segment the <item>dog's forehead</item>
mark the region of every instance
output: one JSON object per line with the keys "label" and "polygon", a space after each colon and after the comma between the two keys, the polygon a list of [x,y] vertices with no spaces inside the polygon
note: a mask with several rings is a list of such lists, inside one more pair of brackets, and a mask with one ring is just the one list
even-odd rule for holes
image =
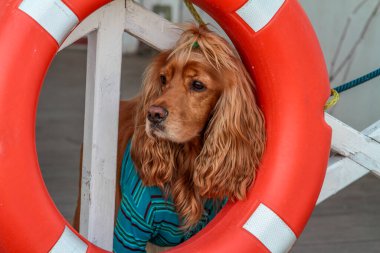
{"label": "dog's forehead", "polygon": [[213,73],[218,72],[213,66],[210,62],[202,53],[197,50],[189,53],[187,55],[183,53],[181,54],[176,54],[172,56],[167,58],[162,68],[166,71],[174,71],[180,70],[184,71],[191,68],[191,69],[196,70],[200,72],[209,72]]}

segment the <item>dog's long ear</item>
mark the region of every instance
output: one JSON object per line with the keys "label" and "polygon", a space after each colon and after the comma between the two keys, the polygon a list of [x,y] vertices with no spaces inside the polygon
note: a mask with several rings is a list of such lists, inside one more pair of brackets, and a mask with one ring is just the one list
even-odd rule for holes
{"label": "dog's long ear", "polygon": [[153,139],[148,137],[145,130],[146,118],[148,109],[151,104],[161,93],[160,74],[160,70],[165,63],[170,52],[163,52],[158,55],[147,68],[144,74],[142,97],[139,105],[137,111],[135,123],[135,129],[132,140],[131,153],[132,159],[136,166],[142,181],[147,185],[157,185],[163,188],[165,183],[169,181],[173,175],[175,165],[174,160],[175,155],[174,153],[176,149],[171,145],[174,145],[166,141]]}
{"label": "dog's long ear", "polygon": [[205,132],[205,140],[203,148],[196,162],[196,168],[194,174],[194,183],[199,189],[201,195],[205,197],[239,199],[245,198],[247,190],[254,179],[256,169],[259,164],[264,149],[265,137],[265,127],[263,115],[257,105],[252,90],[252,82],[247,72],[239,59],[234,58],[233,61],[235,71],[230,71],[225,74],[229,80],[227,85],[217,103],[213,115]]}

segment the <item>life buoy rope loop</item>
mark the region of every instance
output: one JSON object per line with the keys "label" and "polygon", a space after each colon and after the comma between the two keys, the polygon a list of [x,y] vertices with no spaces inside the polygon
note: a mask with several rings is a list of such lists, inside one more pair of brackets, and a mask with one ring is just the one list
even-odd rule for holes
{"label": "life buoy rope loop", "polygon": [[[300,235],[314,207],[322,185],[327,164],[331,137],[331,130],[323,119],[323,106],[329,95],[328,77],[322,53],[313,30],[297,0],[227,0],[194,0],[193,2],[211,15],[229,35],[256,84],[259,102],[266,118],[267,146],[256,180],[249,193],[247,200],[228,204],[205,229],[180,246],[174,248],[169,252],[287,252]],[[47,191],[40,173],[35,146],[35,122],[37,102],[42,82],[50,63],[62,42],[71,30],[87,16],[110,1],[106,0],[79,1],[69,0],[7,0],[0,4],[0,103],[0,252],[53,252],[82,253],[107,252],[90,243],[71,228],[56,208]],[[37,2],[41,8],[34,8],[32,2]]]}

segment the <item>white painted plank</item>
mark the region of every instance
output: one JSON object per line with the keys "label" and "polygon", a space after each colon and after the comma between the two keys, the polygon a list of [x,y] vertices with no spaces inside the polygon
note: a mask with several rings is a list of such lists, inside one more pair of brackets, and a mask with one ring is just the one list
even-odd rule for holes
{"label": "white painted plank", "polygon": [[117,134],[120,91],[120,84],[122,49],[122,36],[124,28],[124,20],[125,14],[124,1],[119,0],[102,8],[101,18],[98,31],[89,35],[88,68],[87,72],[84,148],[82,183],[81,233],[95,244],[107,250],[112,250],[115,205],[114,201],[116,177]]}
{"label": "white painted plank", "polygon": [[[335,156],[331,157],[329,161],[329,167],[328,167],[324,183],[320,194],[317,203],[317,205],[359,179],[369,173],[370,171],[366,168],[354,161],[349,158],[345,158],[336,154]],[[366,135],[370,138],[377,140],[379,139],[380,120],[363,131],[362,134]],[[333,131],[338,131],[338,129],[333,129]]]}
{"label": "white painted plank", "polygon": [[348,157],[361,165],[365,167],[373,173],[380,176],[380,143],[374,139],[364,135],[360,133],[356,130],[347,125],[326,113],[325,116],[327,123],[333,128],[332,143],[332,149],[336,152],[343,156]]}
{"label": "white painted plank", "polygon": [[344,158],[328,167],[328,168],[323,185],[321,192],[317,201],[317,205],[338,192],[351,184],[365,175],[369,173],[369,171],[350,159],[348,158]]}
{"label": "white painted plank", "polygon": [[88,238],[89,222],[90,203],[91,197],[90,193],[91,175],[92,175],[91,171],[93,159],[92,158],[92,147],[93,139],[92,141],[93,131],[94,98],[95,82],[96,57],[97,39],[97,30],[88,35],[87,67],[86,76],[86,89],[85,104],[84,127],[83,152],[82,165],[81,192],[80,230],[79,232],[84,236]]}
{"label": "white painted plank", "polygon": [[370,126],[361,132],[365,135],[366,135],[380,143],[380,120],[374,123]]}
{"label": "white painted plank", "polygon": [[126,3],[125,23],[124,25],[125,31],[136,37],[150,46],[156,49],[161,51],[167,49],[172,48],[182,32],[182,30],[167,20],[156,14],[146,9],[130,0],[127,0]]}
{"label": "white painted plank", "polygon": [[[171,48],[174,45],[182,31],[180,28],[162,17],[148,10],[136,3],[130,0],[126,0],[125,24],[124,25],[125,31],[144,42],[150,46],[160,51]],[[59,52],[79,39],[96,30],[99,26],[100,21],[104,12],[104,8],[109,8],[109,6],[117,5],[119,1],[114,1],[97,10],[79,24],[72,32],[60,47]]]}

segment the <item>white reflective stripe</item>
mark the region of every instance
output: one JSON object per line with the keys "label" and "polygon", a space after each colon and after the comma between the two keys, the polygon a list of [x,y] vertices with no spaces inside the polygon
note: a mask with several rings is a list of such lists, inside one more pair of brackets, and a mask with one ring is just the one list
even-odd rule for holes
{"label": "white reflective stripe", "polygon": [[57,42],[60,45],[69,33],[79,22],[78,18],[62,1],[58,0],[25,0],[19,5],[19,9],[26,13],[31,17],[45,29]]}
{"label": "white reflective stripe", "polygon": [[260,30],[271,21],[271,20],[286,0],[248,0],[241,8],[237,10],[237,14],[256,32]]}
{"label": "white reflective stripe", "polygon": [[269,208],[263,204],[260,204],[259,206],[251,216],[248,220],[243,227],[252,234],[259,240],[263,243],[268,250],[273,253],[281,253],[288,252],[291,248],[297,239],[295,234],[283,220]]}
{"label": "white reflective stripe", "polygon": [[60,238],[54,246],[49,253],[86,253],[88,246],[85,242],[84,242],[73,232],[67,227],[65,227],[64,231]]}

